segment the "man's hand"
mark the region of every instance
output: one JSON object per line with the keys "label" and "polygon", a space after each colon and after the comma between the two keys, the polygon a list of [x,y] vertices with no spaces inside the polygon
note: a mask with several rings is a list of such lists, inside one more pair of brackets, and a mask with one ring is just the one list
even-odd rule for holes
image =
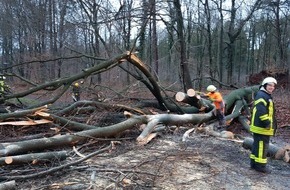
{"label": "man's hand", "polygon": [[204,106],[203,106],[198,110],[201,112],[205,111],[206,107]]}

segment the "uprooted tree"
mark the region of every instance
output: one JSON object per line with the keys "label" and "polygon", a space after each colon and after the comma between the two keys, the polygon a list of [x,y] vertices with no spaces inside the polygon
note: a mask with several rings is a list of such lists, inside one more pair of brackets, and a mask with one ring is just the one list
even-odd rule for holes
{"label": "uprooted tree", "polygon": [[[203,126],[207,134],[218,136],[222,136],[222,134],[213,131],[211,127],[215,120],[213,115],[214,107],[211,102],[200,97],[198,93],[194,89],[190,89],[186,92],[178,92],[175,97],[176,101],[165,93],[167,92],[161,88],[141,60],[134,54],[127,52],[93,67],[84,70],[78,74],[39,85],[22,92],[8,95],[0,98],[0,101],[4,101],[21,98],[34,92],[42,90],[59,90],[57,95],[48,100],[32,105],[26,105],[26,108],[16,112],[4,113],[0,115],[1,125],[35,125],[49,123],[53,123],[72,132],[68,134],[61,134],[56,130],[55,134],[49,137],[32,139],[13,142],[5,142],[0,144],[0,165],[30,162],[38,162],[52,157],[56,157],[60,160],[66,158],[66,152],[61,151],[49,152],[38,152],[45,150],[50,150],[57,147],[64,146],[72,146],[80,143],[89,138],[100,138],[115,137],[127,130],[143,126],[141,134],[136,138],[138,143],[143,144],[147,143],[156,136],[156,131],[169,127],[190,124],[197,126]],[[80,101],[64,108],[55,110],[51,105],[67,91],[73,82],[87,77],[94,74],[101,73],[126,61],[134,65],[142,74],[134,77],[143,83],[157,100],[149,103],[140,101],[137,106],[131,107],[127,105],[116,104],[112,104],[96,101]],[[225,97],[226,107],[226,119],[229,124],[234,121],[240,122],[245,129],[249,131],[249,127],[250,107],[253,99],[253,95],[258,89],[258,85],[234,90]],[[105,109],[109,107],[114,107],[123,112],[124,117],[121,122],[104,127],[96,126],[75,121],[67,116],[71,114],[84,111],[89,112],[98,109]],[[157,108],[165,112],[160,114],[154,114],[141,109],[149,105]],[[281,149],[286,152],[283,148],[276,147],[273,151],[281,153]],[[24,121],[15,121],[15,118],[29,118]],[[11,179],[6,176],[5,179]],[[276,158],[282,159],[281,156]],[[14,118],[13,122],[10,118]]]}

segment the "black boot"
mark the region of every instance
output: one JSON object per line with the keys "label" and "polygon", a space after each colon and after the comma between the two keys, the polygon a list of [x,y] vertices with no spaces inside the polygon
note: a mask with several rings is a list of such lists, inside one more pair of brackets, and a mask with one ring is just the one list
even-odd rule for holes
{"label": "black boot", "polygon": [[251,159],[250,164],[250,166],[253,170],[255,166],[255,162],[254,159]]}
{"label": "black boot", "polygon": [[268,174],[272,172],[271,171],[270,169],[265,166],[267,165],[255,164],[253,168],[257,171],[260,172]]}

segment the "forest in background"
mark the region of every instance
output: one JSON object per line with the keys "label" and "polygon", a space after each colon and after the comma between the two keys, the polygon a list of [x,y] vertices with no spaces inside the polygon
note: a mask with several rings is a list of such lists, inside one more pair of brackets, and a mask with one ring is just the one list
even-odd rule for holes
{"label": "forest in background", "polygon": [[[123,187],[129,189],[175,189],[278,189],[289,189],[289,164],[290,156],[289,147],[283,144],[289,144],[289,90],[278,87],[274,95],[278,127],[277,134],[273,139],[275,150],[269,164],[273,169],[273,174],[265,176],[249,169],[249,151],[241,147],[241,143],[252,134],[248,133],[253,94],[257,91],[261,76],[272,74],[263,70],[288,70],[289,38],[289,1],[208,0],[113,0],[0,0],[0,47],[1,51],[0,76],[4,75],[11,90],[0,95],[0,160],[1,164],[0,177],[0,188],[8,182],[15,189],[76,189],[75,184],[80,189],[115,189]],[[238,89],[220,88],[225,97],[228,131],[216,131],[214,127],[216,121],[213,115],[214,107],[209,100],[201,98],[199,94],[210,83],[233,87]],[[81,100],[73,103],[70,89],[76,81],[81,83]],[[177,91],[182,92],[184,99],[179,102],[174,100]],[[249,78],[254,79],[249,86],[244,88]],[[196,92],[193,97],[186,89]]]}
{"label": "forest in background", "polygon": [[[126,51],[138,52],[138,56],[149,68],[159,82],[165,84],[174,84],[187,90],[193,86],[199,89],[207,85],[206,77],[230,84],[245,85],[250,74],[266,69],[279,68],[288,70],[289,65],[288,61],[290,36],[289,28],[290,2],[286,0],[257,0],[253,1],[233,0],[144,0],[137,1],[129,0],[65,0],[61,1],[53,0],[0,0],[0,8],[2,13],[0,17],[0,45],[1,52],[0,71],[11,82],[16,82],[20,79],[28,84],[37,84],[72,75],[90,67],[97,65],[110,58]],[[90,76],[90,82],[101,84],[109,82],[117,86],[125,86],[132,83],[132,77],[138,79],[139,72],[128,63],[104,73],[99,72]]]}

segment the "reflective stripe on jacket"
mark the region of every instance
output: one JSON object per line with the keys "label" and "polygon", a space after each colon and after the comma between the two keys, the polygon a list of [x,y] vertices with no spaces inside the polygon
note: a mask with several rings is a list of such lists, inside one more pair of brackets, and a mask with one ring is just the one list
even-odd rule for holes
{"label": "reflective stripe on jacket", "polygon": [[272,136],[274,135],[274,127],[273,123],[274,119],[274,104],[271,95],[266,92],[263,90],[259,90],[256,95],[254,105],[251,122],[250,131],[257,134]]}

